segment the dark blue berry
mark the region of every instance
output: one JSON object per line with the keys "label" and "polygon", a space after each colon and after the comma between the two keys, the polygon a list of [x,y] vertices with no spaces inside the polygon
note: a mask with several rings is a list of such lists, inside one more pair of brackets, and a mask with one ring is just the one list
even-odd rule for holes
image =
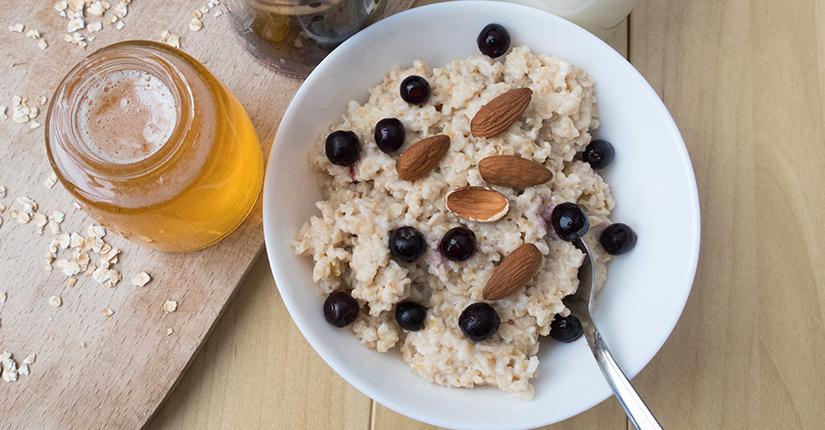
{"label": "dark blue berry", "polygon": [[351,131],[337,130],[326,137],[325,148],[326,155],[330,162],[336,165],[343,166],[349,166],[355,163],[360,155],[360,143],[356,134]]}
{"label": "dark blue berry", "polygon": [[600,243],[608,254],[613,255],[619,255],[630,251],[635,246],[637,239],[637,235],[628,225],[621,223],[614,223],[607,227],[602,233],[600,237]]}
{"label": "dark blue berry", "polygon": [[423,327],[426,314],[426,308],[419,303],[407,301],[401,303],[396,306],[396,312],[395,317],[398,324],[404,329],[410,331],[418,331]]}
{"label": "dark blue berry", "polygon": [[422,105],[428,100],[431,94],[430,86],[426,79],[417,75],[411,75],[404,79],[401,84],[400,91],[401,98],[406,102],[415,105]]}
{"label": "dark blue berry", "polygon": [[589,229],[589,220],[585,211],[574,203],[566,202],[556,206],[552,212],[551,219],[551,223],[556,233],[562,240],[569,241],[573,241],[582,237],[586,234]]}
{"label": "dark blue berry", "polygon": [[409,263],[413,262],[420,258],[424,253],[426,249],[426,242],[423,234],[413,227],[405,226],[394,230],[391,235],[389,241],[389,247],[391,256],[398,261]]}
{"label": "dark blue berry", "polygon": [[463,310],[459,318],[459,326],[466,337],[474,341],[482,341],[490,337],[496,333],[500,324],[500,318],[494,308],[489,304],[482,302],[478,302],[470,305]]}
{"label": "dark blue berry", "polygon": [[498,24],[489,24],[483,28],[477,38],[477,45],[482,54],[495,58],[505,54],[510,45],[510,36],[508,31],[502,26]]}
{"label": "dark blue berry", "polygon": [[335,291],[328,296],[324,301],[323,310],[325,318],[332,325],[340,328],[348,325],[352,323],[357,319],[360,309],[356,300],[348,293],[341,291]]}
{"label": "dark blue berry", "polygon": [[401,121],[396,118],[386,118],[379,121],[375,126],[374,135],[375,141],[379,149],[385,153],[390,153],[398,150],[403,144],[405,140],[405,129]]}
{"label": "dark blue berry", "polygon": [[561,342],[571,342],[579,338],[583,333],[583,328],[579,319],[572,315],[566,317],[562,317],[557,314],[551,324],[550,337]]}
{"label": "dark blue berry", "polygon": [[440,249],[443,255],[449,260],[458,262],[467,260],[474,254],[476,247],[476,237],[473,231],[465,227],[455,227],[447,232],[442,238],[440,242]]}
{"label": "dark blue berry", "polygon": [[594,140],[587,146],[582,154],[583,161],[589,163],[593,169],[601,169],[610,165],[613,161],[615,152],[613,146],[605,140],[599,139]]}

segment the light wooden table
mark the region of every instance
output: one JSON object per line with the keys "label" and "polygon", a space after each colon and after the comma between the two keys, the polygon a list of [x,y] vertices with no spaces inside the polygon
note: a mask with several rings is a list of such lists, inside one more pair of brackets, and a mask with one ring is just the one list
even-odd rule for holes
{"label": "light wooden table", "polygon": [[[641,0],[631,16],[610,41],[648,79],[669,108],[684,137],[696,172],[702,208],[703,229],[701,254],[695,284],[681,320],[663,348],[633,382],[666,429],[704,429],[821,428],[825,422],[825,367],[825,304],[825,228],[819,217],[825,210],[825,145],[823,127],[825,96],[825,3],[811,0],[780,2],[769,0]],[[154,429],[425,429],[429,427],[390,411],[352,388],[320,359],[296,328],[279,297],[265,257],[259,258],[188,370],[147,428]],[[210,26],[226,25],[207,18],[201,34],[187,34],[188,11],[207,3],[199,0],[179,1],[173,7],[161,0],[134,0],[132,22],[121,34],[152,38],[165,28],[178,28],[186,50],[202,60],[228,84],[247,108],[263,141],[271,141],[284,108],[300,82],[272,75],[249,59],[220,52],[230,41]],[[549,429],[631,429],[618,403],[611,398],[590,410]],[[30,11],[33,19],[55,13],[50,5],[12,8],[5,1],[0,10]],[[101,34],[92,49],[119,39],[113,29]],[[54,70],[34,86],[53,87],[62,70]],[[263,95],[256,86],[264,79],[273,90]],[[52,48],[63,41],[50,35]]]}
{"label": "light wooden table", "polygon": [[[670,110],[683,135],[693,163],[699,188],[703,225],[701,255],[693,290],[680,322],[660,352],[633,382],[666,429],[813,429],[825,426],[825,303],[825,224],[820,217],[825,211],[825,132],[825,3],[814,1],[777,2],[770,0],[642,0],[612,41],[651,83]],[[227,428],[424,429],[430,427],[395,413],[370,400],[343,381],[312,350],[291,321],[280,299],[265,258],[260,259],[193,365],[149,427],[155,429]],[[632,429],[613,397],[589,411],[549,428],[556,429]]]}

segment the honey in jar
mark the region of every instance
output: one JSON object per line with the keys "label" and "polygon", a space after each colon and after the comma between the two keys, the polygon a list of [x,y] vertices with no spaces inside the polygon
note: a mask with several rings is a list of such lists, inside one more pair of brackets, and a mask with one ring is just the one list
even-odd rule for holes
{"label": "honey in jar", "polygon": [[47,120],[46,140],[49,159],[60,181],[89,215],[111,230],[137,243],[165,252],[185,252],[197,250],[218,242],[239,226],[251,210],[259,195],[263,175],[262,152],[257,135],[242,105],[226,87],[197,61],[181,51],[155,42],[134,41],[115,44],[95,52],[72,69],[56,90]]}

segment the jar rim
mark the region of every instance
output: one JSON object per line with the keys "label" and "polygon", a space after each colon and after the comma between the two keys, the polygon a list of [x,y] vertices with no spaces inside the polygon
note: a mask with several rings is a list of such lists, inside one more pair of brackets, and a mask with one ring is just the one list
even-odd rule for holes
{"label": "jar rim", "polygon": [[[126,41],[113,44],[100,49],[86,57],[70,70],[57,87],[47,114],[45,132],[47,151],[52,159],[53,145],[57,145],[82,168],[102,177],[114,179],[126,179],[144,175],[161,168],[174,159],[191,126],[194,108],[192,92],[184,74],[173,64],[160,54],[182,56],[172,48],[153,41]],[[175,100],[176,108],[176,122],[169,137],[155,152],[138,161],[120,164],[107,161],[92,153],[78,134],[77,110],[91,85],[107,74],[121,70],[135,70],[147,73],[157,78],[168,88]]]}

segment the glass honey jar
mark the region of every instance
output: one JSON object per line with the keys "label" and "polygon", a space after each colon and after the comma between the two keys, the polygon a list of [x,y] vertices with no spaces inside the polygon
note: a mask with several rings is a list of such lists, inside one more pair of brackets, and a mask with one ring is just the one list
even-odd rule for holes
{"label": "glass honey jar", "polygon": [[134,242],[163,252],[189,252],[215,244],[238,227],[250,212],[260,192],[263,173],[262,151],[255,129],[239,101],[225,86],[194,58],[172,47],[150,41],[128,41],[102,48],[84,59],[68,73],[55,92],[46,122],[46,143],[49,160],[60,181],[87,213],[107,228]]}

